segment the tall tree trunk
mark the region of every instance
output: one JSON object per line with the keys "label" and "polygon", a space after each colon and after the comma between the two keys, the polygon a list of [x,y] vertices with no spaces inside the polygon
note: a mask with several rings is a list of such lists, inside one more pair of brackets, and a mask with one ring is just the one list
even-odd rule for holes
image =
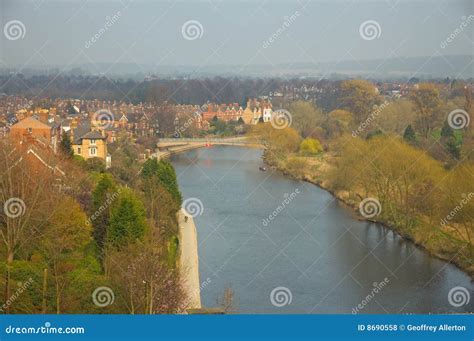
{"label": "tall tree trunk", "polygon": [[[7,255],[6,273],[5,284],[4,301],[7,302],[10,297],[11,276],[11,269],[13,265],[14,255],[13,251],[12,250],[8,250]],[[10,307],[12,303],[6,305],[6,309],[5,313],[8,314],[10,313]]]}
{"label": "tall tree trunk", "polygon": [[43,272],[43,281],[42,300],[42,314],[46,314],[47,312],[47,301],[46,297],[47,291],[47,281],[48,271],[46,267]]}

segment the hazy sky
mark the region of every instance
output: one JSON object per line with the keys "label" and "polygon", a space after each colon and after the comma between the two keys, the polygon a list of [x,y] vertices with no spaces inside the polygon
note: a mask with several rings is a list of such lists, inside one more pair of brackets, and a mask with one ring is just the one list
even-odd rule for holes
{"label": "hazy sky", "polygon": [[[0,20],[2,31],[0,42],[0,58],[3,65],[72,65],[92,62],[156,64],[163,65],[272,64],[291,62],[310,62],[371,59],[377,58],[464,54],[472,54],[474,47],[474,15],[474,0],[374,1],[305,1],[273,1],[269,0],[239,1],[194,0],[184,1],[152,1],[144,0],[102,1],[0,0]],[[440,46],[463,22],[467,24],[444,49]],[[193,36],[192,26],[189,32],[183,35],[183,24],[191,20],[198,32]],[[360,33],[360,25],[369,20],[376,22],[368,22],[368,32]],[[16,23],[21,34],[6,30]],[[90,39],[95,35],[99,38],[94,42]],[[273,35],[273,43],[267,40]]]}

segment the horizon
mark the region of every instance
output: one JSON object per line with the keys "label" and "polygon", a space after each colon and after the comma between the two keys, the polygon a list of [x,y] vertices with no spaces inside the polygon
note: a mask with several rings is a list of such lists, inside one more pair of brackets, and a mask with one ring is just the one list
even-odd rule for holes
{"label": "horizon", "polygon": [[[387,1],[383,2],[365,1],[360,2],[348,1],[243,1],[127,1],[83,2],[76,0],[70,2],[25,0],[21,1],[1,0],[0,7],[2,14],[0,21],[4,33],[0,39],[0,69],[15,69],[74,68],[87,66],[98,69],[96,73],[106,72],[101,65],[134,65],[137,73],[153,73],[152,69],[191,68],[203,69],[240,67],[244,74],[247,68],[263,67],[274,72],[276,66],[287,65],[353,64],[381,61],[375,68],[383,67],[385,60],[389,63],[417,58],[426,59],[447,58],[454,56],[471,56],[474,39],[474,11],[470,0],[447,1]],[[432,68],[438,72],[453,76],[452,63],[448,61]],[[456,69],[474,73],[471,59]]]}

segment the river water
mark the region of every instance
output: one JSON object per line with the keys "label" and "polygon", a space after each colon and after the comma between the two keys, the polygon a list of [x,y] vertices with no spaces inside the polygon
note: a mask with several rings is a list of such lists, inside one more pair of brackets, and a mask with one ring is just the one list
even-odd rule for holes
{"label": "river water", "polygon": [[292,180],[273,170],[260,171],[262,150],[222,145],[194,150],[172,157],[184,199],[197,198],[202,202],[203,210],[195,219],[198,234],[200,275],[202,303],[207,307],[216,307],[226,288],[232,288],[234,310],[238,313],[449,313],[474,312],[473,285],[467,275],[452,265],[434,258],[382,225],[354,220],[353,212],[340,203],[329,193],[309,183]]}

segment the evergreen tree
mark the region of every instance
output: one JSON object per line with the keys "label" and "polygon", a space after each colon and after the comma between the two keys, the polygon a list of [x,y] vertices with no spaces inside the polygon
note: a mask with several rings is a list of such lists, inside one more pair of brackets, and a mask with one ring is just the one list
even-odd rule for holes
{"label": "evergreen tree", "polygon": [[123,189],[120,196],[112,209],[110,220],[110,226],[107,235],[107,239],[110,244],[116,246],[121,246],[132,243],[143,238],[146,230],[146,212],[143,204],[137,196],[129,189]]}
{"label": "evergreen tree", "polygon": [[60,148],[63,153],[68,157],[72,157],[74,154],[72,147],[72,143],[69,134],[65,133],[63,135],[62,133],[62,138],[60,142]]}
{"label": "evergreen tree", "polygon": [[178,206],[181,206],[182,198],[178,185],[175,171],[173,167],[169,161],[163,160],[158,161],[155,159],[150,159],[145,162],[141,173],[143,178],[149,178],[155,176],[157,177],[159,181],[172,196]]}
{"label": "evergreen tree", "polygon": [[108,174],[102,174],[100,179],[95,188],[92,194],[92,206],[91,219],[93,227],[93,236],[101,253],[102,253],[104,246],[108,228],[110,221],[110,213],[112,201],[116,198],[117,190],[112,176]]}
{"label": "evergreen tree", "polygon": [[383,135],[383,132],[379,129],[378,129],[370,131],[367,135],[366,138],[368,140],[375,137]]}
{"label": "evergreen tree", "polygon": [[451,156],[458,160],[460,159],[461,153],[460,146],[456,143],[456,139],[453,137],[449,137],[445,144],[447,149]]}
{"label": "evergreen tree", "polygon": [[441,130],[441,137],[449,138],[450,137],[454,137],[454,132],[452,128],[449,125],[447,121],[445,121]]}
{"label": "evergreen tree", "polygon": [[412,127],[411,125],[408,125],[405,130],[403,136],[403,138],[407,143],[411,144],[415,144],[416,142],[416,137],[415,132]]}

